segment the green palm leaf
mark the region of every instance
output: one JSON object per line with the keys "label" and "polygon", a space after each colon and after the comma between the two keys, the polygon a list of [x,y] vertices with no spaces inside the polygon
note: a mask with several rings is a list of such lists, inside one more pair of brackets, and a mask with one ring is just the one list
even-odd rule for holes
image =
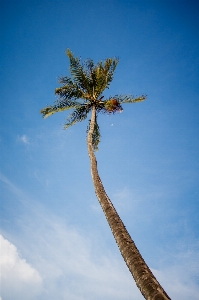
{"label": "green palm leaf", "polygon": [[86,91],[87,93],[92,94],[93,90],[92,82],[88,76],[87,77],[87,72],[85,72],[84,67],[80,62],[80,60],[79,58],[75,58],[70,50],[68,49],[66,53],[69,58],[70,62],[70,70],[76,84],[83,89],[84,93]]}
{"label": "green palm leaf", "polygon": [[105,60],[105,62],[100,61],[95,67],[93,60],[89,59],[83,64],[80,63],[80,59],[73,56],[72,52],[68,49],[67,54],[70,60],[70,69],[71,73],[73,76],[76,84],[85,92],[85,91],[96,98],[98,98],[102,93],[110,84],[113,79],[113,75],[119,60],[116,58],[111,59],[111,58]]}
{"label": "green palm leaf", "polygon": [[57,100],[57,102],[56,104],[52,106],[48,106],[40,111],[44,118],[46,118],[57,112],[61,112],[67,110],[78,107],[81,103],[71,101],[63,99],[64,100]]}
{"label": "green palm leaf", "polygon": [[78,106],[76,106],[76,109],[71,113],[67,119],[69,121],[64,125],[64,129],[66,129],[71,126],[86,119],[87,117],[87,115],[91,108],[91,106],[86,104],[82,104]]}
{"label": "green palm leaf", "polygon": [[118,96],[116,96],[112,97],[118,99],[118,100],[121,104],[126,103],[132,103],[141,102],[145,100],[146,100],[147,96],[145,95],[140,96],[135,98],[135,97],[131,95],[127,96],[119,95],[121,96],[116,95]]}
{"label": "green palm leaf", "polygon": [[55,89],[55,94],[59,95],[60,99],[61,98],[72,100],[72,99],[75,100],[81,98],[83,98],[84,94],[82,90],[78,87],[78,85],[71,80],[72,79],[66,76],[67,77],[63,77],[59,78],[59,82],[63,84],[63,86]]}
{"label": "green palm leaf", "polygon": [[92,69],[91,75],[95,92],[96,98],[100,96],[105,89],[109,87],[110,84],[113,79],[113,74],[117,65],[119,61],[119,60],[115,58],[116,59],[106,59],[104,63],[102,61],[97,64],[95,68]]}

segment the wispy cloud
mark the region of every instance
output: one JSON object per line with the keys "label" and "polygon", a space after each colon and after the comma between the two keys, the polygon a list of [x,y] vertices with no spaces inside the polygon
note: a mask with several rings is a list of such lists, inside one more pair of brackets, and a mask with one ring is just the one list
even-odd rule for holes
{"label": "wispy cloud", "polygon": [[119,212],[124,211],[128,211],[130,204],[132,207],[132,192],[126,187],[122,188],[124,189],[116,190],[116,191],[113,195],[113,201],[115,206],[118,211]]}
{"label": "wispy cloud", "polygon": [[[16,219],[15,227],[19,233],[19,237],[11,232],[3,232],[6,238],[8,235],[11,243],[16,245],[21,254],[21,257],[25,258],[38,273],[43,280],[40,287],[41,299],[68,299],[73,300],[94,299],[98,300],[106,298],[107,300],[116,299],[122,299],[126,300],[130,299],[133,293],[137,300],[143,299],[125,265],[122,260],[118,261],[118,259],[107,253],[100,252],[100,246],[97,251],[94,246],[99,244],[98,238],[91,240],[77,229],[67,225],[59,218],[48,211],[35,201],[33,205],[28,199],[27,195],[4,176],[2,175],[0,178],[9,188],[26,208],[26,214]],[[16,300],[25,298],[26,289],[24,284],[21,280],[20,284],[24,286],[24,296],[15,297]],[[9,277],[5,283],[6,288],[9,284]],[[37,300],[33,293],[32,297]],[[31,289],[29,292],[31,296]]]}
{"label": "wispy cloud", "polygon": [[27,136],[28,135],[23,134],[25,135],[19,136],[18,136],[17,140],[27,145],[30,144],[29,139]]}
{"label": "wispy cloud", "polygon": [[166,291],[169,291],[169,295],[170,295],[172,299],[183,300],[191,299],[198,300],[199,298],[199,292],[198,277],[199,273],[198,270],[199,266],[198,262],[199,260],[198,253],[194,252],[194,249],[182,254],[177,252],[176,259],[177,263],[174,263],[173,266],[168,266],[162,270],[152,270],[158,279],[165,288]]}
{"label": "wispy cloud", "polygon": [[[124,264],[113,257],[104,253],[99,253],[93,248],[92,243],[88,238],[80,234],[76,229],[68,227],[59,220],[50,215],[41,214],[41,219],[38,215],[28,221],[26,217],[20,221],[22,238],[18,240],[20,250],[26,258],[37,271],[43,279],[42,285],[39,290],[42,299],[72,299],[76,300],[85,299],[121,299],[130,299],[133,293],[137,299],[141,300],[142,298]],[[27,285],[19,276],[18,281],[18,285],[22,285],[24,290],[21,290],[20,297],[15,296],[15,299],[26,299],[26,289]],[[5,276],[5,289],[9,287],[10,278]],[[19,272],[23,272],[23,265],[18,264]],[[30,289],[28,294],[31,294],[34,289]],[[34,292],[31,299],[36,299]],[[3,294],[8,298],[9,292]],[[14,273],[12,279],[15,280]],[[12,256],[12,252],[8,255]]]}

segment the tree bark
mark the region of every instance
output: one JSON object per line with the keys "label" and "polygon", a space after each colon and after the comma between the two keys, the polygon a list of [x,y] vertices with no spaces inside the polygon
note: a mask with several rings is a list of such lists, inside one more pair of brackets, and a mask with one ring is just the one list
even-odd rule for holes
{"label": "tree bark", "polygon": [[145,299],[150,300],[171,300],[154,276],[142,257],[140,253],[128,232],[114,207],[111,201],[108,197],[106,193],[98,173],[97,166],[97,162],[94,153],[92,143],[92,135],[96,118],[96,113],[95,106],[93,106],[92,111],[90,126],[88,133],[87,141],[88,147],[88,151],[91,164],[91,173],[96,195],[102,208],[112,232],[121,253],[137,285]]}

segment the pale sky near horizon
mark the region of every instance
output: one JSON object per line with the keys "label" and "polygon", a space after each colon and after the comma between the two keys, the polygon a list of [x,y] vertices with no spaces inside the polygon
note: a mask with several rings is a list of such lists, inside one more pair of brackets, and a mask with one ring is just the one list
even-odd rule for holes
{"label": "pale sky near horizon", "polygon": [[65,131],[62,129],[68,113],[57,114],[43,120],[39,110],[56,100],[54,89],[59,86],[57,79],[61,75],[69,75],[69,63],[64,51],[69,47],[76,56],[81,56],[82,60],[92,58],[96,62],[112,56],[120,58],[110,89],[105,91],[104,95],[125,94],[141,95],[147,94],[147,100],[141,103],[123,105],[124,111],[113,116],[99,115],[99,122],[102,137],[97,156],[99,172],[106,190],[143,257],[171,298],[175,300],[199,300],[199,158],[199,21],[198,17],[199,5],[197,1],[170,1],[74,0],[7,1],[2,0],[0,5],[1,19],[1,46],[0,50],[1,70],[0,90],[1,94],[0,129],[1,167],[0,171],[1,225],[0,237],[1,251],[1,300],[55,300],[105,300],[143,300],[120,254],[94,192],[91,176],[86,141],[87,120]]}

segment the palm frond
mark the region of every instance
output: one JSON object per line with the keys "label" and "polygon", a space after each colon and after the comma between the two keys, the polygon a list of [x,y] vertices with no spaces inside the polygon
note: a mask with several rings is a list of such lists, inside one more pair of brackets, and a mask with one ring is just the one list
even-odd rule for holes
{"label": "palm frond", "polygon": [[57,100],[54,106],[48,106],[44,108],[40,111],[44,118],[46,118],[57,112],[61,112],[67,110],[78,107],[82,103],[75,102],[68,100],[65,99],[61,100]]}
{"label": "palm frond", "polygon": [[86,60],[84,64],[81,64],[80,60],[79,58],[75,58],[71,51],[68,48],[67,53],[67,54],[70,60],[70,69],[71,73],[73,76],[75,81],[78,85],[80,87],[85,91],[87,91],[92,96],[94,92],[94,94],[96,98],[100,96],[105,89],[109,87],[110,84],[113,79],[113,75],[117,65],[119,61],[119,59],[115,58],[109,58],[104,61],[104,62],[101,61],[96,65],[95,66],[93,60],[90,59]]}
{"label": "palm frond", "polygon": [[113,79],[113,74],[117,65],[119,61],[119,60],[115,58],[113,59],[106,59],[105,62],[99,62],[93,70],[92,75],[92,79],[95,91],[96,98],[97,97],[99,97],[105,89],[109,87],[110,84]]}
{"label": "palm frond", "polygon": [[64,84],[62,85],[64,86],[55,89],[55,94],[59,95],[60,99],[64,99],[71,100],[75,101],[76,99],[85,98],[84,96],[84,92],[79,88],[77,84],[73,82],[70,78],[66,77],[61,77],[60,79],[59,77],[59,82]]}
{"label": "palm frond", "polygon": [[79,57],[75,58],[72,52],[68,49],[66,53],[69,58],[70,62],[70,71],[74,79],[75,83],[85,91],[86,91],[90,94],[92,94],[92,88],[93,90],[92,82],[88,76],[87,77],[87,72],[85,71],[84,66],[80,63],[80,59],[78,58]]}
{"label": "palm frond", "polygon": [[64,129],[66,129],[71,126],[86,119],[87,117],[88,112],[90,111],[91,107],[89,104],[82,104],[78,106],[76,106],[75,110],[71,113],[67,119],[69,121],[64,125]]}
{"label": "palm frond", "polygon": [[119,95],[119,96],[117,95],[113,97],[116,98],[121,104],[126,103],[132,103],[141,102],[145,100],[146,100],[147,96],[146,95],[142,95],[138,97],[135,97],[131,95],[127,96]]}
{"label": "palm frond", "polygon": [[106,59],[105,64],[105,70],[107,74],[107,84],[109,85],[113,79],[113,75],[119,61],[119,59],[117,58],[112,59],[108,58],[110,59]]}

